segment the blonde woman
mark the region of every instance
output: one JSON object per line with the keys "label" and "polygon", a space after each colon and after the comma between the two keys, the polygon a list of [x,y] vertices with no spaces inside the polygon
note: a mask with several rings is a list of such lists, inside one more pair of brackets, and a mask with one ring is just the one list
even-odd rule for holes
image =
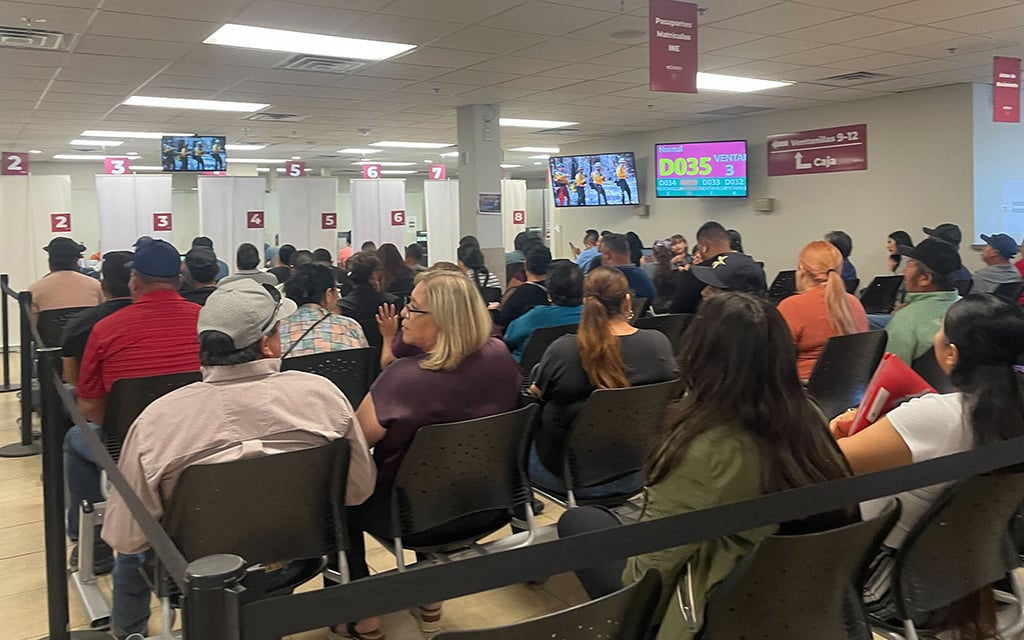
{"label": "blonde woman", "polygon": [[[461,272],[437,271],[422,274],[402,310],[404,343],[420,348],[422,355],[395,360],[379,377],[357,410],[357,417],[373,453],[379,474],[374,495],[349,518],[351,548],[347,553],[350,575],[354,580],[368,576],[362,531],[371,523],[390,516],[389,494],[397,471],[417,430],[426,425],[469,420],[516,409],[522,377],[519,367],[502,341],[491,337],[492,322],[475,284]],[[383,638],[379,618],[372,618],[334,628],[330,637]],[[438,631],[441,614],[440,602],[414,610],[425,633]]]}
{"label": "blonde woman", "polygon": [[777,308],[788,324],[798,351],[797,368],[801,380],[808,379],[825,344],[830,337],[868,331],[868,324],[866,314],[859,300],[846,292],[845,284],[841,276],[843,261],[840,251],[828,241],[816,241],[808,244],[800,253],[796,276],[799,295],[784,299]]}

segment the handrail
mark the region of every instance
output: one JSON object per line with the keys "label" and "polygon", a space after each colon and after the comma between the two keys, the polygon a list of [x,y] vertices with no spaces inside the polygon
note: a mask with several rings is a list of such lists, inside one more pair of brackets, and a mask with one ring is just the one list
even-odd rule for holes
{"label": "handrail", "polygon": [[9,274],[0,274],[0,332],[2,332],[2,382],[0,382],[0,393],[15,391],[21,388],[21,385],[12,385],[10,381],[10,359],[9,322],[8,297],[12,295],[17,300],[17,293],[9,287]]}

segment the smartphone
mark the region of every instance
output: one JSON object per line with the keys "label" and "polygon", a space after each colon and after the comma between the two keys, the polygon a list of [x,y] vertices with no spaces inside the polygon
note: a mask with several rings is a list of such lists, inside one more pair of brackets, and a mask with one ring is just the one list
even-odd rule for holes
{"label": "smartphone", "polygon": [[576,248],[574,244],[570,240],[569,245],[572,250],[576,250]]}

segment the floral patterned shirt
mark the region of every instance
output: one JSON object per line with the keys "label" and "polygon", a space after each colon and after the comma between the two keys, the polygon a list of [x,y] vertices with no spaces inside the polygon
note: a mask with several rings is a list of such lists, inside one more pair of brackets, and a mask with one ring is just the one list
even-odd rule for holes
{"label": "floral patterned shirt", "polygon": [[[348,317],[335,314],[329,314],[318,304],[311,303],[300,306],[295,314],[281,321],[280,328],[282,353],[290,351],[286,357],[294,357],[347,349],[367,348],[369,345],[361,327],[356,321]],[[315,328],[303,337],[304,333],[315,324]],[[292,348],[296,341],[300,342]]]}

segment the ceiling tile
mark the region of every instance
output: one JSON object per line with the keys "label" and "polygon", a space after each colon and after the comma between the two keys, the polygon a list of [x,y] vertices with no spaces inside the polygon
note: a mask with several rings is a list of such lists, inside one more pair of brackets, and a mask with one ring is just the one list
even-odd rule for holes
{"label": "ceiling tile", "polygon": [[470,85],[431,81],[424,81],[403,87],[400,91],[406,93],[412,93],[422,95],[443,96],[458,95],[472,89]]}
{"label": "ceiling tile", "polygon": [[761,36],[747,32],[736,31],[708,26],[702,26],[698,28],[697,40],[700,53],[708,52],[757,39]]}
{"label": "ceiling tile", "polygon": [[424,80],[433,78],[448,72],[448,69],[390,62],[380,62],[363,68],[357,71],[356,75],[372,77],[411,80]]}
{"label": "ceiling tile", "polygon": [[525,76],[503,83],[497,86],[525,90],[539,91],[559,89],[572,81],[561,78],[549,77],[542,75],[536,75],[534,76]]}
{"label": "ceiling tile", "polygon": [[860,15],[855,15],[818,25],[785,33],[787,38],[805,39],[826,43],[839,43],[904,29],[910,26],[905,23],[868,16]]}
{"label": "ceiling tile", "polygon": [[936,23],[933,25],[936,27],[964,33],[983,34],[1000,29],[1024,26],[1024,5],[1017,3],[1012,6],[981,13],[977,13],[964,17]]}
{"label": "ceiling tile", "polygon": [[[293,54],[278,52],[264,51],[204,44],[193,45],[190,51],[180,58],[180,62],[199,63],[203,65],[229,65],[243,67],[268,68],[273,67],[291,58]],[[239,70],[242,74],[248,70]]]}
{"label": "ceiling tile", "polygon": [[219,23],[157,17],[115,12],[101,11],[89,28],[88,33],[97,35],[118,36],[130,34],[135,38],[183,42],[199,43],[219,28]]}
{"label": "ceiling tile", "polygon": [[62,74],[52,85],[51,90],[61,92],[117,96],[122,97],[127,97],[134,87],[132,84],[113,84],[93,82],[77,82],[66,79]]}
{"label": "ceiling tile", "polygon": [[896,51],[949,40],[962,35],[946,30],[942,30],[931,27],[924,27],[918,26],[902,30],[855,40],[844,43],[850,46],[885,51]]}
{"label": "ceiling tile", "polygon": [[5,78],[22,78],[49,79],[56,73],[58,68],[27,66],[28,65],[10,65],[0,62],[0,77]]}
{"label": "ceiling tile", "polygon": [[850,0],[798,0],[803,4],[825,7],[843,10],[849,10],[851,6],[855,6],[857,11],[863,13],[886,7],[903,3],[908,0],[857,0],[855,5],[851,5]]}
{"label": "ceiling tile", "polygon": [[414,81],[407,79],[388,78],[371,76],[344,76],[339,80],[330,85],[335,88],[356,89],[372,90],[379,91],[390,91],[411,85]]}
{"label": "ceiling tile", "polygon": [[849,71],[851,70],[878,71],[890,67],[924,61],[925,59],[920,57],[907,55],[900,53],[878,53],[871,55],[852,59],[832,62],[832,66]]}
{"label": "ceiling tile", "polygon": [[168,74],[161,74],[146,84],[142,93],[157,93],[151,89],[158,88],[190,88],[212,90],[218,90],[226,88],[230,83],[221,78],[213,78],[189,76],[179,76]]}
{"label": "ceiling tile", "polygon": [[482,26],[543,34],[554,36],[560,36],[567,32],[566,26],[582,28],[612,18],[615,14],[578,7],[568,7],[535,1],[531,1],[480,22]]}
{"label": "ceiling tile", "polygon": [[477,86],[484,86],[493,85],[511,80],[519,76],[506,73],[475,71],[475,70],[463,69],[441,75],[437,77],[437,81],[459,84],[465,84]]}
{"label": "ceiling tile", "polygon": [[942,60],[925,60],[917,62],[889,67],[883,69],[884,73],[898,77],[904,77],[948,71],[952,71],[958,68],[955,64]]}
{"label": "ceiling tile", "polygon": [[549,0],[549,4],[557,4],[575,7],[591,9],[614,13],[640,11],[646,11],[648,6],[648,0]]}
{"label": "ceiling tile", "polygon": [[32,2],[12,2],[2,1],[0,5],[0,25],[19,27],[25,26],[21,18],[28,17],[35,19],[46,19],[45,24],[38,25],[45,29],[82,34],[93,12],[91,9],[85,9],[42,5]]}
{"label": "ceiling tile", "polygon": [[866,49],[861,49],[839,45],[832,45],[807,50],[773,58],[775,61],[801,65],[828,65],[838,61],[871,55],[873,51]]}
{"label": "ceiling tile", "polygon": [[[649,23],[645,17],[622,14],[588,27],[566,33],[567,36],[575,39],[624,45],[642,43],[646,46]],[[613,33],[632,31],[639,32],[639,36],[629,38],[613,37]]]}
{"label": "ceiling tile", "polygon": [[164,59],[175,59],[187,53],[194,45],[186,43],[107,36],[87,35],[81,38],[75,48],[75,52],[85,54],[116,55],[145,58]]}
{"label": "ceiling tile", "polygon": [[276,0],[255,0],[232,19],[236,23],[252,26],[300,31],[333,35],[342,34],[359,20],[366,16],[366,12]]}
{"label": "ceiling tile", "polygon": [[435,47],[420,47],[392,60],[403,63],[447,68],[454,69],[468,67],[495,57],[493,54]]}
{"label": "ceiling tile", "polygon": [[524,0],[518,0],[511,2],[501,2],[494,0],[484,2],[479,0],[395,0],[379,11],[380,13],[418,18],[426,18],[445,21],[471,24],[506,10],[512,6],[519,4]]}
{"label": "ceiling tile", "polygon": [[587,79],[597,79],[631,70],[630,68],[601,64],[603,65],[593,65],[557,66],[548,70],[544,75],[576,81]]}
{"label": "ceiling tile", "polygon": [[359,38],[380,40],[420,45],[428,44],[437,39],[454,33],[464,28],[465,24],[378,14],[371,14],[342,30],[342,35]]}
{"label": "ceiling tile", "polygon": [[217,22],[226,22],[238,13],[240,9],[247,4],[249,0],[217,0],[213,3],[209,0],[175,0],[171,2],[164,0],[105,0],[102,8],[106,10],[145,15]]}
{"label": "ceiling tile", "polygon": [[512,52],[546,40],[548,37],[530,33],[474,26],[463,30],[432,43],[432,45],[447,48],[501,54]]}
{"label": "ceiling tile", "polygon": [[801,51],[817,48],[819,44],[803,40],[799,40],[777,37],[767,37],[749,42],[721,49],[715,52],[716,55],[757,60],[769,58],[774,58]]}
{"label": "ceiling tile", "polygon": [[551,60],[506,55],[504,56],[498,56],[484,62],[473,65],[469,69],[480,71],[494,71],[508,73],[531,74],[539,74],[552,66]]}
{"label": "ceiling tile", "polygon": [[929,24],[1011,5],[1020,5],[1012,0],[973,0],[966,2],[959,0],[914,0],[894,6],[873,11],[871,15],[916,24]]}
{"label": "ceiling tile", "polygon": [[766,60],[760,61],[748,61],[733,67],[728,67],[720,70],[722,74],[778,80],[786,79],[789,73],[801,68],[801,65],[789,64]]}
{"label": "ceiling tile", "polygon": [[[536,45],[517,51],[517,55],[551,60],[554,66],[572,65],[577,66],[589,66],[582,62],[600,57],[601,63],[620,64],[614,53],[624,48],[622,44],[616,44],[599,42],[589,43],[585,41],[566,38],[557,38],[541,44]],[[585,51],[586,55],[580,55]]]}
{"label": "ceiling tile", "polygon": [[715,23],[718,27],[768,35],[774,35],[842,18],[851,14],[820,7],[800,5],[790,1],[775,5]]}
{"label": "ceiling tile", "polygon": [[[776,5],[782,4],[781,0],[715,0],[701,3],[705,8],[704,14],[700,15],[698,21],[700,25],[714,24],[733,17]],[[644,15],[648,14],[646,8],[636,12]]]}

